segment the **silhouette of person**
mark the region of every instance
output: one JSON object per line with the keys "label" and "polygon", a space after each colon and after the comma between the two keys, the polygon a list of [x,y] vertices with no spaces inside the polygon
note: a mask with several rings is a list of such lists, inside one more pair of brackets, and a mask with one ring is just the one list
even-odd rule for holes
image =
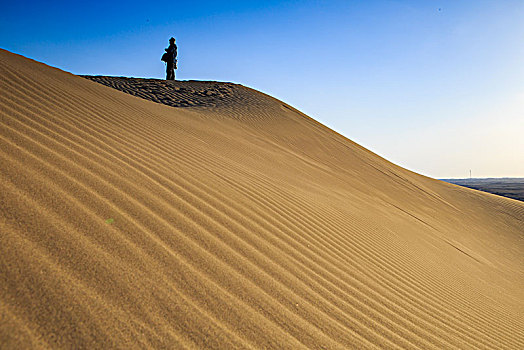
{"label": "silhouette of person", "polygon": [[166,65],[166,80],[175,80],[175,71],[173,70],[177,69],[177,46],[175,43],[175,38],[171,37],[169,40],[170,45],[169,46],[169,47],[165,49],[166,53],[165,55],[164,53]]}

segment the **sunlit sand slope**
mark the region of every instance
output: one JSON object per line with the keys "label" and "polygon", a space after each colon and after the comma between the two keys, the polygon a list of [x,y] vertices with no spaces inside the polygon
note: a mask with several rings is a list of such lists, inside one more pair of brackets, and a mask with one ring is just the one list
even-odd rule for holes
{"label": "sunlit sand slope", "polygon": [[353,349],[357,348],[448,349],[524,349],[524,282],[523,273],[524,203],[477,192],[417,175],[388,162],[276,99],[239,85],[215,83],[144,81],[120,79],[120,89],[134,92],[137,97],[4,51],[0,55],[0,348],[192,348]]}

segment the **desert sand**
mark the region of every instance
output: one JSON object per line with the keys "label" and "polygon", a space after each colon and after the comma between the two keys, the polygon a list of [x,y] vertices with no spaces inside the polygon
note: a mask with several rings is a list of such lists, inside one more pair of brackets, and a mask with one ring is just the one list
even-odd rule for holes
{"label": "desert sand", "polygon": [[524,349],[524,203],[434,180],[398,167],[278,100],[240,85],[214,82],[167,82],[160,80],[76,76],[1,49],[0,53],[0,349],[46,348],[331,349]]}

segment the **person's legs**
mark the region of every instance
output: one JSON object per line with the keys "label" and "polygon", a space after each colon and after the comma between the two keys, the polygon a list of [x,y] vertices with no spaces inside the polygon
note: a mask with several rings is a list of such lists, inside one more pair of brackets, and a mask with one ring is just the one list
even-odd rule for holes
{"label": "person's legs", "polygon": [[166,69],[166,80],[174,80],[174,64],[172,64],[168,63]]}

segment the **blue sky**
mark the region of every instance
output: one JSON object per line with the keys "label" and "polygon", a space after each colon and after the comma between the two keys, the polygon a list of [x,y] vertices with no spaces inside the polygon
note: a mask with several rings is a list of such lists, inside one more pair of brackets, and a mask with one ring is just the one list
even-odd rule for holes
{"label": "blue sky", "polygon": [[255,88],[283,100],[330,127],[384,157],[411,170],[436,178],[467,177],[471,168],[474,177],[524,176],[524,1],[518,1],[221,1],[126,1],[77,3],[70,1],[23,1],[3,3],[0,15],[0,47],[76,74],[97,74],[164,78],[164,67],[160,59],[169,37],[176,36],[179,49],[177,79],[189,79],[231,81]]}

